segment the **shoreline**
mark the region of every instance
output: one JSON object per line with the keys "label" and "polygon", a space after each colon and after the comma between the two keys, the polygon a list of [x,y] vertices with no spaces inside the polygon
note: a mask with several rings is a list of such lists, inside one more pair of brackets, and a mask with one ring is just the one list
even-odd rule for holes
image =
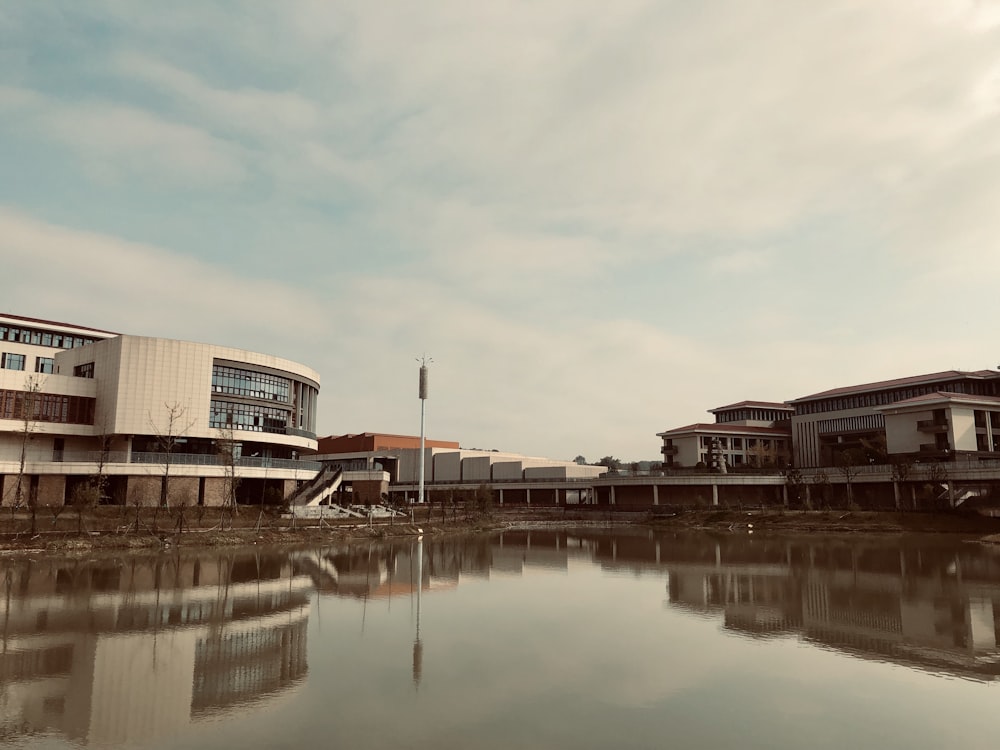
{"label": "shoreline", "polygon": [[[253,545],[272,546],[310,545],[337,542],[389,541],[422,535],[432,537],[455,534],[485,533],[524,528],[643,528],[654,531],[811,535],[881,535],[936,534],[957,535],[986,543],[1000,544],[1000,519],[967,512],[919,512],[823,510],[815,511],[705,509],[682,511],[670,516],[655,516],[647,511],[587,512],[548,507],[530,508],[523,507],[499,510],[489,517],[424,518],[412,523],[339,524],[324,522],[319,525],[290,526],[288,520],[266,514],[258,525],[258,514],[246,512],[233,518],[215,513],[216,522],[207,528],[187,526],[182,534],[168,528],[158,529],[155,514],[151,526],[142,522],[140,532],[122,530],[124,526],[106,528],[110,513],[98,512],[80,519],[68,518],[74,528],[48,528],[39,517],[38,532],[33,535],[21,526],[13,531],[3,529],[11,525],[0,520],[0,559],[24,556],[80,554],[111,552],[220,549]],[[169,522],[169,513],[162,520]]]}

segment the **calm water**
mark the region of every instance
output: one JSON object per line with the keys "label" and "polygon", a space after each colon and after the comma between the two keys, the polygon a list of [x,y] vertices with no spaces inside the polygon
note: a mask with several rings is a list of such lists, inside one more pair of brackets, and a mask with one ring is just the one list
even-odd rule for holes
{"label": "calm water", "polygon": [[98,562],[51,560],[1,563],[3,648],[0,666],[0,744],[16,747],[271,748],[336,747],[373,748],[995,748],[1000,741],[1000,550],[952,540],[768,538],[739,535],[662,535],[590,531],[508,532],[500,536],[307,550],[131,556]]}

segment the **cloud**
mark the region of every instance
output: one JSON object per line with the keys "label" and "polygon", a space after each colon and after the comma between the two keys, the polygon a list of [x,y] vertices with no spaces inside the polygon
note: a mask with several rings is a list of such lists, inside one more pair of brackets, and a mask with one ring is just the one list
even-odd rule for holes
{"label": "cloud", "polygon": [[767,267],[770,263],[772,254],[766,251],[740,251],[738,252],[715,257],[710,260],[711,271],[718,273],[734,273],[739,274]]}
{"label": "cloud", "polygon": [[241,346],[240,342],[260,341],[266,352],[288,357],[288,341],[309,336],[299,323],[304,319],[317,319],[322,313],[322,304],[310,294],[284,284],[263,279],[242,277],[231,269],[169,251],[100,234],[52,225],[15,211],[0,208],[0,250],[7,270],[0,285],[9,312],[52,319],[61,319],[129,334],[165,336]]}
{"label": "cloud", "polygon": [[[64,248],[82,247],[102,259],[102,273],[71,257],[54,282],[17,255],[26,282],[11,298],[43,318],[39,298],[83,323],[119,329],[123,309],[140,332],[210,339],[290,356],[317,367],[334,386],[323,390],[321,424],[329,431],[413,431],[413,356],[435,355],[431,432],[469,444],[558,455],[657,456],[656,430],[707,418],[704,409],[745,398],[779,400],[830,387],[977,362],[990,347],[991,282],[1000,266],[991,238],[1000,233],[1000,24],[995,4],[965,0],[832,0],[820,6],[791,0],[722,2],[549,0],[482,5],[451,0],[391,10],[368,2],[310,0],[232,9],[214,4],[175,3],[152,15],[123,0],[96,0],[41,10],[3,9],[14,61],[38,60],[46,64],[0,66],[0,111],[11,154],[46,166],[0,195],[14,210],[3,217],[59,268]],[[94,186],[73,202],[51,197],[50,185]],[[190,316],[149,278],[190,295]],[[135,256],[144,270],[134,276],[117,270]],[[942,301],[955,288],[962,300]]]}
{"label": "cloud", "polygon": [[100,100],[68,101],[13,87],[2,87],[0,91],[0,110],[7,119],[7,128],[16,123],[21,132],[41,133],[72,150],[91,172],[103,180],[165,179],[171,183],[193,187],[236,183],[246,176],[241,149],[198,128],[164,119],[141,109]]}

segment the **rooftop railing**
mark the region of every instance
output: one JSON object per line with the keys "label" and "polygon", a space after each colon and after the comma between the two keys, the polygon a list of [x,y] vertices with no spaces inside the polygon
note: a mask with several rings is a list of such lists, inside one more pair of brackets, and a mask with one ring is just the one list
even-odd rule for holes
{"label": "rooftop railing", "polygon": [[[43,462],[125,464],[166,464],[169,457],[169,464],[176,465],[226,466],[229,462],[221,456],[213,454],[196,454],[149,452],[133,452],[129,454],[123,451],[110,451],[103,454],[99,451],[65,451],[61,452],[45,451],[32,451],[25,457],[28,462]],[[322,467],[321,463],[306,460],[243,456],[234,461],[236,468],[270,468],[288,470],[319,471]]]}

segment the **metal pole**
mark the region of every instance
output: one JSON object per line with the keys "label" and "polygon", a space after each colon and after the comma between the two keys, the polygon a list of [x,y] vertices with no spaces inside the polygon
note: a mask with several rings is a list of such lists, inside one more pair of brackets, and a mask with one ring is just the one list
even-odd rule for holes
{"label": "metal pole", "polygon": [[427,363],[434,361],[423,356],[418,361],[422,362],[419,371],[419,382],[418,393],[421,403],[420,436],[419,475],[418,498],[418,504],[423,504],[425,499],[425,403],[428,396],[428,372]]}
{"label": "metal pole", "polygon": [[421,398],[420,436],[419,476],[418,494],[418,503],[422,505],[425,501],[425,399]]}

